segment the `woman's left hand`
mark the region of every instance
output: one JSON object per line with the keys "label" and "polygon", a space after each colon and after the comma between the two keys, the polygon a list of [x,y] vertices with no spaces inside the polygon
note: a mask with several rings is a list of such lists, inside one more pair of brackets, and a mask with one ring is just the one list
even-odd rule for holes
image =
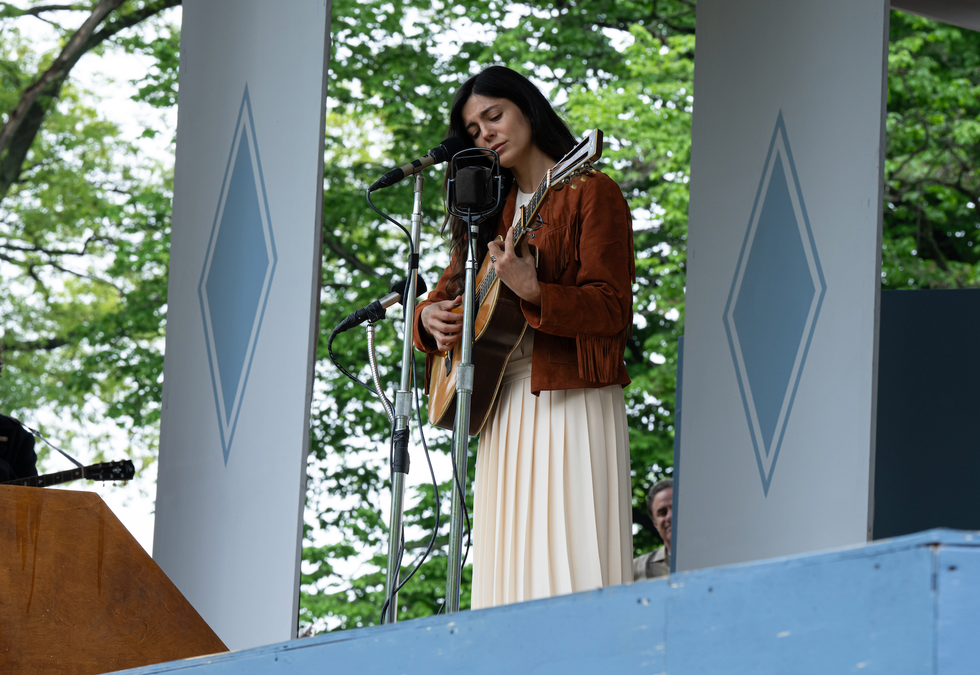
{"label": "woman's left hand", "polygon": [[522,241],[520,257],[513,246],[513,226],[507,232],[503,241],[491,241],[488,246],[491,259],[497,275],[503,283],[521,298],[535,305],[541,305],[541,295],[534,258],[526,239]]}

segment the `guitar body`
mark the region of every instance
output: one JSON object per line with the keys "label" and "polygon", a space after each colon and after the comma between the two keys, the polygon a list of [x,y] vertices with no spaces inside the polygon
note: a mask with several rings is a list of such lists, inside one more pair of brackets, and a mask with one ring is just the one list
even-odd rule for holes
{"label": "guitar body", "polygon": [[[476,310],[473,351],[474,377],[474,389],[471,400],[469,435],[477,435],[488,419],[502,380],[508,360],[521,341],[528,326],[520,307],[520,298],[497,279],[493,279],[484,300]],[[438,427],[452,430],[456,414],[456,376],[461,357],[459,347],[436,355],[430,375],[429,396],[429,421]],[[492,266],[488,255],[477,274],[476,283],[477,288],[485,281]],[[463,308],[452,310],[462,318]]]}
{"label": "guitar body", "polygon": [[[507,363],[524,336],[527,324],[520,306],[520,298],[496,278],[495,270],[488,254],[477,272],[473,352],[474,378],[468,435],[477,435],[486,423],[501,385]],[[550,192],[560,190],[576,176],[593,172],[592,163],[602,155],[602,132],[597,129],[592,131],[548,172],[527,204],[521,207],[519,218],[514,227],[513,246],[518,251],[523,237],[542,227],[539,209]],[[436,426],[452,430],[456,414],[456,375],[461,358],[457,347],[447,352],[438,353],[435,357],[429,380],[429,421]],[[462,318],[463,307],[452,310]],[[536,263],[538,249],[532,247]]]}

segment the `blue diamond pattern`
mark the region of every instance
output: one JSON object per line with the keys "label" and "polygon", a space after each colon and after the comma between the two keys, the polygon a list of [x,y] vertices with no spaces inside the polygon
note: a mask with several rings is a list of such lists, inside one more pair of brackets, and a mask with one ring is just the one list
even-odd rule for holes
{"label": "blue diamond pattern", "polygon": [[778,117],[724,314],[724,321],[764,492],[767,496],[825,291],[826,286],[812,234],[781,111]]}
{"label": "blue diamond pattern", "polygon": [[224,461],[227,464],[277,260],[272,228],[247,85],[240,109],[200,281],[199,292]]}

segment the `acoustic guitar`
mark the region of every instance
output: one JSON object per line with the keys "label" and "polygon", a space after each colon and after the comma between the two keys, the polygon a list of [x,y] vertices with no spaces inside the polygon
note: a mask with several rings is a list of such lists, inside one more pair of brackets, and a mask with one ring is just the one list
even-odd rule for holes
{"label": "acoustic guitar", "polygon": [[[477,274],[476,287],[473,356],[474,372],[474,389],[471,399],[469,435],[477,435],[488,419],[500,387],[505,369],[511,355],[520,343],[528,326],[520,307],[520,298],[497,278],[488,253]],[[521,208],[521,215],[514,228],[513,241],[515,249],[519,249],[525,236],[531,235],[543,225],[538,211],[550,193],[563,189],[576,176],[593,173],[592,164],[602,156],[602,131],[594,129],[546,174],[528,203]],[[456,372],[462,355],[458,345],[448,351],[437,354],[430,375],[428,414],[430,422],[441,428],[452,430],[456,413]],[[451,311],[462,315],[463,307]]]}
{"label": "acoustic guitar", "polygon": [[55,473],[38,476],[34,476],[7,481],[0,484],[5,485],[40,487],[55,485],[79,479],[85,479],[95,481],[125,481],[133,479],[135,474],[134,463],[130,460],[106,462]]}

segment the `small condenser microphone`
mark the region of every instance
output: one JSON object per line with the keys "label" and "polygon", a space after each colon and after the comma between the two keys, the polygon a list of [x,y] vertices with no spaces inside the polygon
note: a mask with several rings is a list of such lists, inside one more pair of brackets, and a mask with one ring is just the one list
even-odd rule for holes
{"label": "small condenser microphone", "polygon": [[444,162],[450,159],[459,152],[469,147],[469,143],[460,136],[452,136],[443,141],[440,145],[430,150],[427,155],[386,173],[371,186],[368,191],[370,192],[387,187],[401,180],[406,176],[416,174],[423,168]]}
{"label": "small condenser microphone", "polygon": [[[392,286],[389,293],[367,306],[352,313],[338,325],[337,332],[341,332],[359,325],[367,321],[377,322],[383,319],[387,308],[401,301],[405,292],[406,280],[402,279]],[[417,275],[416,293],[417,297],[427,292],[427,287],[422,277]]]}

